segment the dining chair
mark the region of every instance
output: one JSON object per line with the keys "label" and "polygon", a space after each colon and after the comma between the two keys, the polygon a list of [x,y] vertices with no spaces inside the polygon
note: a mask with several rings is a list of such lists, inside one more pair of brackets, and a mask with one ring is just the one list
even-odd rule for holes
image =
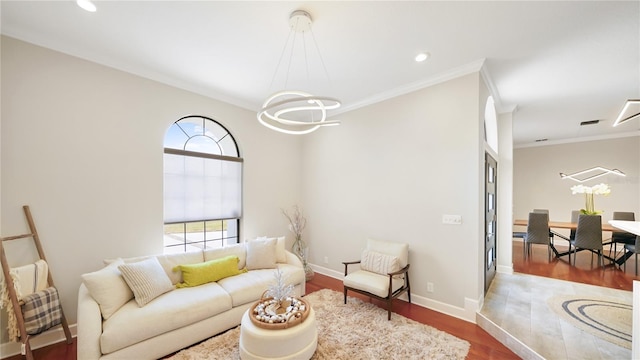
{"label": "dining chair", "polygon": [[549,259],[551,259],[551,248],[549,228],[549,218],[547,213],[541,212],[531,212],[528,217],[527,232],[524,238],[524,244],[523,255],[525,259],[531,254],[531,248],[532,244],[546,244],[548,252]]}
{"label": "dining chair", "polygon": [[[620,244],[626,245],[627,244],[634,245],[636,240],[636,235],[625,231],[613,231],[611,239],[609,253],[611,254],[612,250],[615,245]],[[618,220],[635,221],[635,216],[634,212],[613,212],[612,220]],[[616,253],[617,251],[617,245],[616,247]]]}
{"label": "dining chair", "polygon": [[[638,273],[638,252],[636,251],[640,250],[640,236],[636,236],[633,244],[626,244],[624,245],[625,255],[626,258],[627,252],[632,252],[635,256],[635,274],[637,277]],[[625,273],[626,273],[626,260],[623,264],[623,268]]]}
{"label": "dining chair", "polygon": [[[561,236],[561,237],[566,239],[565,237],[560,234],[556,232],[551,229],[549,229],[549,237],[551,241],[552,247],[553,245],[554,239],[556,235]],[[550,214],[548,209],[533,209],[533,211],[531,212],[538,213],[545,213],[548,215]]]}
{"label": "dining chair", "polygon": [[593,259],[593,252],[596,251],[598,255],[598,266],[603,265],[602,252],[603,248],[602,237],[602,224],[600,215],[593,215],[579,214],[577,222],[577,226],[574,239],[570,241],[569,261],[571,262],[571,246],[573,246],[573,256],[574,254],[573,265],[575,266],[577,251],[578,248],[592,250],[592,261]]}
{"label": "dining chair", "polygon": [[[572,223],[576,223],[578,222],[578,218],[580,214],[580,211],[578,210],[572,210],[571,215],[571,221]],[[570,241],[575,239],[576,229],[571,229],[570,232],[569,239]]]}

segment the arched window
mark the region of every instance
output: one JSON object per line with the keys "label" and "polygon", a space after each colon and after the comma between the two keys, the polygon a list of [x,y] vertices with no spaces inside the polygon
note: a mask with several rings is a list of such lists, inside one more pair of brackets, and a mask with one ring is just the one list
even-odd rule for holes
{"label": "arched window", "polygon": [[211,118],[200,116],[187,116],[178,120],[170,127],[165,136],[164,145],[164,239],[165,253],[182,252],[197,249],[221,247],[226,244],[239,242],[239,223],[242,212],[242,162],[236,141],[226,128]]}

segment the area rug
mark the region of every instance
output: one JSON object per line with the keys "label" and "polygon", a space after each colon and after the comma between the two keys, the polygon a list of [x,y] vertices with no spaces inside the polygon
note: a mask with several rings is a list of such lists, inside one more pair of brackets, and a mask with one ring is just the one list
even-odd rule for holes
{"label": "area rug", "polygon": [[[416,359],[464,359],[469,351],[470,343],[447,333],[417,322],[394,313],[391,320],[387,321],[387,311],[374,305],[349,296],[347,304],[343,304],[343,294],[326,288],[312,293],[304,297],[314,309],[318,328],[318,347],[312,359],[321,360]],[[169,359],[175,360],[220,359],[239,359],[238,345],[239,341],[240,326],[192,347],[183,350]]]}
{"label": "area rug", "polygon": [[586,296],[565,295],[552,297],[548,301],[549,307],[569,323],[576,327],[593,335],[627,349],[631,349],[632,331],[632,305],[616,298],[609,298]]}

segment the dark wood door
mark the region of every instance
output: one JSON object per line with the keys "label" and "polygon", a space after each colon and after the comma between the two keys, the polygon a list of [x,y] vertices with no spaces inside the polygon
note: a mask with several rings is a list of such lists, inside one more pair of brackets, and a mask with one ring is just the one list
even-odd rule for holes
{"label": "dark wood door", "polygon": [[497,254],[497,191],[497,161],[490,155],[486,152],[485,159],[485,222],[484,231],[485,245],[484,249],[485,259],[485,290],[488,289],[495,275],[497,266],[496,262]]}

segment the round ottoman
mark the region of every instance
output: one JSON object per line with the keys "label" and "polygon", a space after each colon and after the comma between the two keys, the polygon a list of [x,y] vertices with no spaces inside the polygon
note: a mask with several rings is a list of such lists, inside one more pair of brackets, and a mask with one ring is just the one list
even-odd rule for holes
{"label": "round ottoman", "polygon": [[317,344],[317,329],[315,315],[313,308],[311,308],[308,316],[303,322],[290,328],[273,330],[261,328],[254,325],[249,316],[249,310],[244,313],[241,322],[241,329],[239,345],[240,358],[243,360],[284,359],[310,359],[316,350]]}

